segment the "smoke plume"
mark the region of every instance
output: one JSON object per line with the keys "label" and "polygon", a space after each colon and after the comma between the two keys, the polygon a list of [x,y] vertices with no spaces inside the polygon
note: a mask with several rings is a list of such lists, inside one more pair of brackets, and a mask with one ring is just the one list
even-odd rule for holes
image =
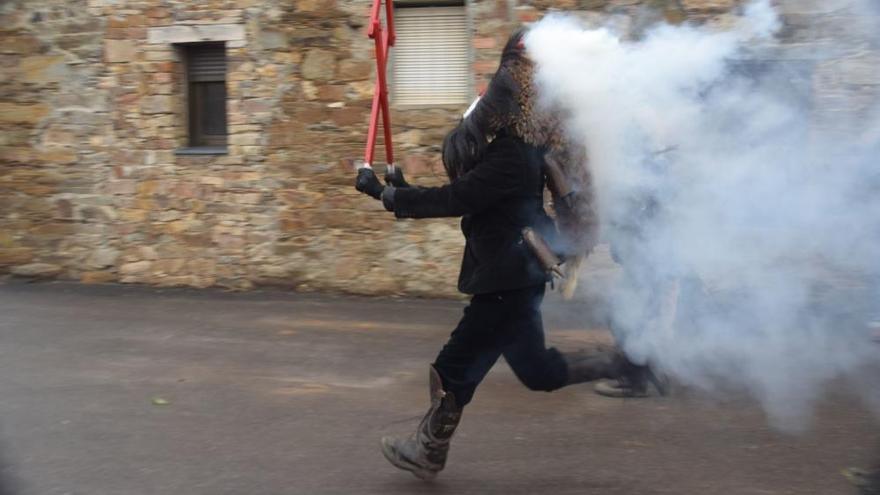
{"label": "smoke plume", "polygon": [[[604,235],[624,273],[611,299],[612,331],[633,359],[651,362],[678,381],[710,391],[733,387],[747,390],[762,402],[775,425],[793,430],[807,424],[812,404],[833,380],[848,379],[869,403],[880,398],[876,374],[880,345],[871,344],[870,321],[880,320],[880,115],[876,95],[855,94],[846,80],[818,95],[815,82],[823,70],[842,78],[815,48],[808,63],[779,56],[777,37],[783,23],[767,0],[757,0],[722,25],[654,25],[633,40],[607,26],[588,27],[574,17],[549,16],[530,29],[525,45],[537,65],[536,81],[547,105],[563,114],[569,135],[587,146]],[[877,39],[863,39],[861,45],[815,44],[846,63],[858,64],[863,51],[878,47]],[[878,38],[878,30],[868,29],[866,33]]]}

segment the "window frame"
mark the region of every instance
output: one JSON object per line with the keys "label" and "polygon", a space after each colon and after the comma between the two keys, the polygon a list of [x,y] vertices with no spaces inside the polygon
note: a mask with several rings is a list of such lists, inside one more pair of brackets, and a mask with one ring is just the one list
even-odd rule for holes
{"label": "window frame", "polygon": [[[467,54],[467,96],[460,102],[437,103],[423,102],[400,102],[395,96],[396,85],[395,68],[398,61],[395,47],[390,50],[388,78],[390,102],[393,107],[403,109],[417,109],[436,108],[459,109],[464,105],[468,105],[476,95],[476,80],[473,68],[475,57],[475,51],[473,47],[473,20],[470,0],[396,0],[394,3],[395,13],[399,13],[399,9],[412,9],[438,7],[460,7],[464,9],[465,19],[465,27],[468,39]],[[395,14],[395,26],[400,24]]]}
{"label": "window frame", "polygon": [[[218,155],[227,154],[229,137],[228,126],[228,57],[226,43],[222,41],[205,41],[207,42],[178,43],[183,64],[182,90],[185,104],[183,106],[185,114],[186,146],[177,150],[176,155]],[[216,70],[216,66],[201,74],[193,74],[194,60],[201,55],[209,64],[211,55],[215,56],[218,49],[222,50],[223,65],[221,74]],[[203,125],[207,114],[222,115],[223,134],[205,132]],[[212,86],[216,89],[218,83],[222,84],[222,111],[220,108],[221,102],[205,102],[206,94]]]}

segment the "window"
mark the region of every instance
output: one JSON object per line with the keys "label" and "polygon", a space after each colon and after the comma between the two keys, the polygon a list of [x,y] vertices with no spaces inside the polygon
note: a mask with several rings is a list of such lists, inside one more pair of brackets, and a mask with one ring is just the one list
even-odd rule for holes
{"label": "window", "polygon": [[397,2],[395,12],[396,43],[391,52],[392,62],[391,96],[395,105],[426,105],[467,104],[471,98],[470,41],[466,10],[462,2]]}
{"label": "window", "polygon": [[208,151],[225,152],[227,141],[226,90],[226,56],[224,43],[194,43],[183,45],[185,58],[188,113],[188,147],[200,151]]}

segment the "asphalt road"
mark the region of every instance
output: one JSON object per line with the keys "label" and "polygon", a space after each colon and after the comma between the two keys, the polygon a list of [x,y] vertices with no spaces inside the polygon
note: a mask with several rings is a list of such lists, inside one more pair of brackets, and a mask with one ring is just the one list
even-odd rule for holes
{"label": "asphalt road", "polygon": [[[587,385],[572,387],[550,394],[526,391],[502,362],[496,366],[465,413],[445,472],[433,483],[422,482],[389,466],[378,450],[380,435],[409,432],[427,407],[426,368],[460,314],[462,302],[372,299],[263,292],[239,293],[64,284],[29,284],[0,282],[0,458],[6,493],[47,495],[210,494],[560,494],[645,495],[854,494],[839,473],[846,466],[868,464],[880,438],[878,423],[858,402],[839,390],[821,405],[814,427],[802,435],[788,435],[770,429],[760,408],[746,398],[701,397],[682,389],[665,399],[613,400],[595,396]],[[564,347],[577,347],[608,338],[602,330],[584,330],[579,311],[551,302],[547,307],[549,341]]]}

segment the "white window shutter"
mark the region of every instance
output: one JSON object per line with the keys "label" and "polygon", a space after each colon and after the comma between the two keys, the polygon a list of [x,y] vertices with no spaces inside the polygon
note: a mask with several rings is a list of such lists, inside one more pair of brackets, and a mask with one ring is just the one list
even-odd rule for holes
{"label": "white window shutter", "polygon": [[435,7],[395,8],[395,25],[397,40],[392,52],[393,71],[391,93],[394,105],[438,105],[467,103],[471,97],[470,41],[465,6]]}

